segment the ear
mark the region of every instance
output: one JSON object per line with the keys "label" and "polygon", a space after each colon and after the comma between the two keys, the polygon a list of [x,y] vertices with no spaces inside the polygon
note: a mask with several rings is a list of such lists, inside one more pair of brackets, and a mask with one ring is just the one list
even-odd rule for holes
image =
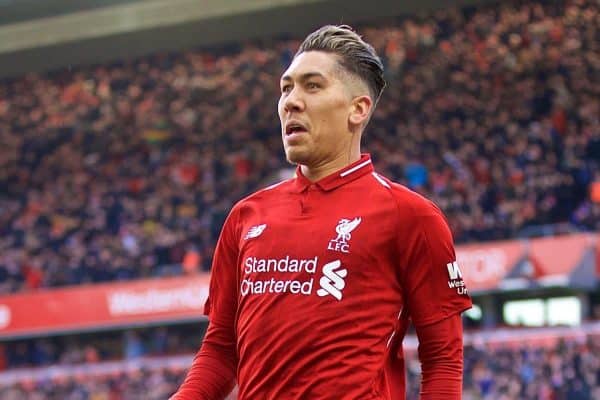
{"label": "ear", "polygon": [[349,123],[356,125],[361,125],[367,122],[369,118],[373,105],[371,98],[367,95],[362,95],[356,97],[352,100],[349,117]]}

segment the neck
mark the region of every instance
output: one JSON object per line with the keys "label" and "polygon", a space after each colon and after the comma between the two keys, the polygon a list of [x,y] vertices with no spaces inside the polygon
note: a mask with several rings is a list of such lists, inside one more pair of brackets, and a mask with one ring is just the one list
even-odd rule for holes
{"label": "neck", "polygon": [[359,150],[344,154],[339,154],[336,158],[314,165],[302,165],[300,166],[302,174],[309,180],[313,182],[317,181],[359,160],[361,156]]}

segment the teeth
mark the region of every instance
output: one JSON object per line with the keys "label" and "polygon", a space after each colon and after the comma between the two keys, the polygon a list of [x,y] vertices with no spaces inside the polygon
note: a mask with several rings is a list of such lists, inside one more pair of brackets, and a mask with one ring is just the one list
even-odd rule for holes
{"label": "teeth", "polygon": [[286,134],[291,134],[300,131],[304,131],[305,129],[302,125],[294,123],[292,123],[286,126]]}

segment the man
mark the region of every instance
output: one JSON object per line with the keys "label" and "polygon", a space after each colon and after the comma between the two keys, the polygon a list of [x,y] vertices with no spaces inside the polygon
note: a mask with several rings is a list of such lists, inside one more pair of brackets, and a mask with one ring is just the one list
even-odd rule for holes
{"label": "man", "polygon": [[375,173],[369,156],[360,152],[361,136],[385,85],[382,64],[375,51],[347,26],[326,26],[307,36],[281,80],[281,96],[278,106],[286,158],[297,166],[296,177],[259,191],[235,205],[225,223],[215,251],[207,310],[210,322],[203,344],[174,400],[223,400],[238,380],[239,400],[270,399],[404,399],[404,369],[401,343],[410,318],[420,339],[419,354],[422,365],[421,399],[460,399],[462,380],[462,329],[460,313],[471,305],[454,253],[451,234],[439,209],[426,199]]}

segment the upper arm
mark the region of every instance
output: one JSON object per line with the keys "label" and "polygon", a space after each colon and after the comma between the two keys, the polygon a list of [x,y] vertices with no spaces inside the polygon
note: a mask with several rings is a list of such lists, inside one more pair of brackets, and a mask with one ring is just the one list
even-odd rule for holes
{"label": "upper arm", "polygon": [[471,299],[467,293],[461,273],[456,264],[456,257],[451,233],[445,219],[439,210],[431,204],[430,209],[420,215],[414,216],[404,240],[405,256],[402,276],[405,299],[412,321],[416,326],[434,323],[471,307]]}
{"label": "upper arm", "polygon": [[239,247],[238,216],[237,210],[234,208],[227,218],[224,224],[216,246],[213,258],[210,281],[209,296],[205,306],[205,314],[208,315],[211,325],[217,325],[226,326],[233,329],[235,322],[235,316],[237,311],[238,291],[238,264]]}
{"label": "upper arm", "polygon": [[237,364],[236,348],[235,319],[237,308],[237,286],[238,232],[235,208],[227,218],[220,235],[213,259],[208,300],[205,305],[205,312],[209,318],[209,324],[207,332],[203,339],[201,348],[194,360],[184,382],[172,399],[224,399],[234,386]]}

